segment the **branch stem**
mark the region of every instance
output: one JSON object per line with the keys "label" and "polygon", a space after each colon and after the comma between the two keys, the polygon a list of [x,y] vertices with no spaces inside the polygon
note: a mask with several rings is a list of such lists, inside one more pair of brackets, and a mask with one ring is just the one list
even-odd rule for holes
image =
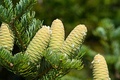
{"label": "branch stem", "polygon": [[14,24],[17,20],[18,19],[25,13],[28,8],[30,8],[31,4],[30,2],[23,11],[22,9],[22,12],[18,15],[14,17],[16,18],[13,18],[9,24],[10,25],[13,32],[17,38],[17,39],[21,46],[20,49],[21,47],[21,51],[24,51],[26,48],[26,46],[23,42],[21,37],[19,36],[21,35],[19,31],[16,29],[15,24]]}

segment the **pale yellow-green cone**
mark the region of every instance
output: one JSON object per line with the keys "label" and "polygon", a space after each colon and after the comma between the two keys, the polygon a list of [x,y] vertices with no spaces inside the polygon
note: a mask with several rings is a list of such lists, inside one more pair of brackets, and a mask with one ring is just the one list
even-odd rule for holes
{"label": "pale yellow-green cone", "polygon": [[7,48],[6,49],[11,51],[13,48],[14,39],[13,36],[12,32],[10,31],[8,27],[9,27],[8,24],[4,23],[3,22],[0,28],[0,46],[5,47],[3,48]]}
{"label": "pale yellow-green cone", "polygon": [[96,80],[110,80],[109,75],[109,74],[107,66],[106,61],[102,55],[98,54],[94,57],[94,60],[92,61],[93,67],[93,79]]}
{"label": "pale yellow-green cone", "polygon": [[76,26],[68,36],[65,41],[64,44],[61,49],[62,52],[67,54],[70,55],[74,54],[77,50],[79,50],[80,47],[86,34],[87,30],[88,29],[84,26],[86,25],[80,25]]}
{"label": "pale yellow-green cone", "polygon": [[55,50],[60,48],[63,44],[64,42],[64,38],[65,34],[64,31],[64,27],[62,21],[58,19],[57,19],[53,21],[51,27],[51,37],[49,47],[49,49]]}
{"label": "pale yellow-green cone", "polygon": [[49,43],[50,37],[50,27],[44,26],[42,26],[42,27],[36,34],[33,38],[29,45],[28,46],[26,51],[26,55],[27,53],[30,59],[32,63],[33,62],[40,60],[43,55],[43,53],[46,49]]}

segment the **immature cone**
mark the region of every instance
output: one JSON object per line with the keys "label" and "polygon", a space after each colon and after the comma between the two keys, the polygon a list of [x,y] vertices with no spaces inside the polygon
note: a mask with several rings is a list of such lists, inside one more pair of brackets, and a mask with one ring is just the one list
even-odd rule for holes
{"label": "immature cone", "polygon": [[57,19],[53,21],[51,27],[51,34],[52,32],[49,46],[49,48],[53,50],[58,49],[63,45],[64,39],[64,27],[62,21],[58,19]]}
{"label": "immature cone", "polygon": [[93,63],[92,61],[93,67],[93,76],[94,80],[110,80],[109,75],[109,74],[106,62],[103,56],[99,54],[97,54],[94,58]]}
{"label": "immature cone", "polygon": [[63,46],[61,50],[62,52],[67,54],[71,56],[73,54],[77,52],[75,51],[78,51],[82,43],[87,31],[87,27],[86,29],[85,25],[80,25],[76,26],[68,36],[65,41]]}
{"label": "immature cone", "polygon": [[8,27],[9,27],[8,24],[4,23],[3,22],[0,28],[0,46],[1,46],[7,49],[8,50],[12,50],[14,41],[12,32],[10,31]]}
{"label": "immature cone", "polygon": [[42,26],[42,27],[36,34],[33,38],[29,45],[28,46],[26,51],[26,55],[27,53],[32,62],[34,62],[40,60],[43,55],[43,53],[47,47],[49,42],[50,36],[50,28],[46,26]]}

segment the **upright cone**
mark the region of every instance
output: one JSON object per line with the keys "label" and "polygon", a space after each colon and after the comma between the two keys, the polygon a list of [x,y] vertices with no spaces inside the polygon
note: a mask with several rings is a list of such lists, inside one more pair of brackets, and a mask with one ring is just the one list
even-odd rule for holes
{"label": "upright cone", "polygon": [[32,62],[36,62],[40,60],[43,55],[43,53],[47,47],[50,39],[50,28],[46,26],[42,26],[42,27],[36,34],[33,38],[29,45],[28,46],[26,51],[26,55],[27,53],[29,57],[31,61]]}
{"label": "upright cone", "polygon": [[64,31],[64,27],[62,21],[58,19],[57,19],[53,21],[51,27],[51,37],[49,47],[49,49],[54,50],[58,49],[63,45],[64,41],[64,34],[65,36]]}
{"label": "upright cone", "polygon": [[73,53],[73,56],[75,52],[76,54],[77,49],[78,51],[83,41],[87,31],[87,27],[86,29],[85,25],[79,25],[77,26],[76,26],[68,36],[65,41],[63,46],[61,50],[62,52],[67,54],[71,56]]}
{"label": "upright cone", "polygon": [[106,62],[103,56],[99,54],[97,54],[94,58],[93,63],[92,61],[93,67],[93,79],[96,80],[110,80],[109,75],[109,74]]}
{"label": "upright cone", "polygon": [[9,27],[8,24],[4,23],[3,22],[0,28],[0,46],[5,47],[3,48],[7,48],[6,49],[11,51],[13,48],[14,38],[12,32],[13,31],[10,31],[8,27]]}

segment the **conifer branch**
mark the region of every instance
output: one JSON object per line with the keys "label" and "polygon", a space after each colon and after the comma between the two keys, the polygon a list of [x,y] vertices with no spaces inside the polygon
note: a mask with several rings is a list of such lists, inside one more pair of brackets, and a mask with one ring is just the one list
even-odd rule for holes
{"label": "conifer branch", "polygon": [[[14,9],[16,17],[13,20],[12,22],[16,21],[18,19],[25,13],[30,10],[34,3],[35,4],[36,3],[36,0],[26,0],[25,2],[24,0],[20,0],[19,2]],[[18,11],[18,10],[20,10]],[[28,10],[26,11],[26,10]],[[18,13],[17,13],[18,12]]]}
{"label": "conifer branch", "polygon": [[[30,0],[28,5],[27,2],[28,2],[27,0],[25,4],[27,4],[26,8],[25,6],[23,11],[22,9],[21,11],[18,15],[17,13],[17,16],[16,13],[15,14],[16,16],[14,17],[9,24],[10,25],[12,30],[16,37],[18,41],[20,46],[21,46],[21,50],[24,51],[26,48],[26,46],[23,42],[20,36],[21,34],[17,29],[15,25],[15,23],[18,19],[19,20],[20,17],[28,11],[29,11],[31,7],[30,7],[32,3],[33,5],[35,3],[35,0],[31,1]],[[15,11],[16,12],[18,6],[19,6],[21,2],[22,4],[22,0],[19,2],[19,4],[17,4],[15,10],[14,8]],[[24,2],[24,1],[23,0],[23,2]],[[26,10],[27,10],[27,11],[26,12]],[[33,3],[33,2],[34,2],[34,3]]]}
{"label": "conifer branch", "polygon": [[0,20],[4,22],[8,23],[8,19],[6,15],[9,15],[7,13],[7,9],[5,8],[1,5],[0,6]]}
{"label": "conifer branch", "polygon": [[[4,60],[6,59],[2,56],[0,56],[0,57],[7,65],[11,66],[12,63],[7,60]],[[1,64],[1,63],[0,62],[0,64]]]}
{"label": "conifer branch", "polygon": [[13,63],[11,62],[12,60],[12,56],[10,52],[5,49],[1,47],[0,48],[0,65],[4,66],[5,67],[10,70],[13,66]]}
{"label": "conifer branch", "polygon": [[38,75],[38,77],[42,77],[44,75],[52,69],[54,68],[51,66]]}
{"label": "conifer branch", "polygon": [[9,24],[12,28],[12,30],[14,33],[17,39],[22,47],[21,51],[22,50],[23,52],[25,48],[26,50],[26,46],[24,45],[20,36],[20,34],[17,30],[14,24],[14,22],[13,22]]}
{"label": "conifer branch", "polygon": [[13,56],[12,55],[10,52],[0,46],[0,65],[7,68],[9,70],[14,73],[22,76],[29,80],[35,79],[46,80],[53,80],[58,79],[64,75],[69,72],[70,69],[79,69],[79,70],[83,67],[81,58],[78,56],[83,56],[80,54],[78,55],[76,54],[80,48],[80,46],[82,43],[86,34],[87,30],[85,26],[80,26],[80,25],[75,29],[74,30],[66,40],[64,40],[64,26],[62,22],[63,21],[58,20],[58,19],[53,22],[51,26],[51,28],[46,26],[42,26],[42,27],[40,30],[41,21],[33,17],[35,17],[35,13],[34,11],[31,15],[30,10],[33,5],[37,0],[20,0],[19,3],[16,4],[15,8],[13,8],[12,0],[4,0],[5,2],[5,6],[0,5],[0,17],[2,22],[5,22],[10,25],[9,26],[10,30],[13,31],[14,36],[16,39],[16,43],[20,48],[22,52],[18,53]]}

